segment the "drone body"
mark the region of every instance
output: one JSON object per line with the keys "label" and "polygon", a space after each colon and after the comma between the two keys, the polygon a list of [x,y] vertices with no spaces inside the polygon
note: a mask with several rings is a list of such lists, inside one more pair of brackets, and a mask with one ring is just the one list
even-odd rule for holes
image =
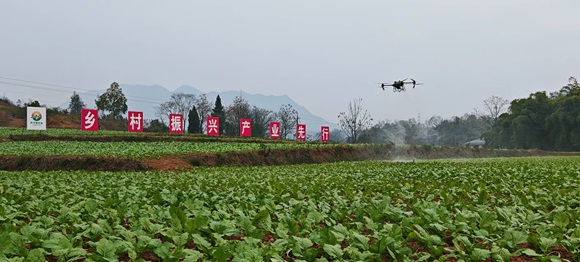
{"label": "drone body", "polygon": [[414,79],[410,78],[408,78],[412,81],[407,81],[407,79],[394,81],[392,84],[383,83],[379,83],[381,88],[385,91],[385,87],[390,86],[394,87],[393,88],[393,92],[399,92],[406,91],[405,86],[405,84],[413,84],[413,88],[415,88],[416,85],[422,85],[422,83],[417,83]]}

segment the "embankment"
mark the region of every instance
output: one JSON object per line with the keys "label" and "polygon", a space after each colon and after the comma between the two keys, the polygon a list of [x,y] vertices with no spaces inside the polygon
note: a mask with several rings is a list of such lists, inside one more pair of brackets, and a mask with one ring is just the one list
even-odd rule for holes
{"label": "embankment", "polygon": [[170,155],[157,158],[135,159],[88,156],[0,156],[0,170],[18,171],[23,170],[77,170],[100,171],[120,171],[175,170],[186,169],[198,166],[248,166],[287,165],[370,160],[409,160],[432,159],[463,158],[515,157],[536,156],[551,156],[580,155],[580,153],[552,152],[536,150],[510,150],[476,149],[459,147],[415,146],[364,145],[357,146],[344,145],[346,146],[301,148],[281,149],[271,149],[266,146],[262,150],[213,153],[196,153],[181,155]]}

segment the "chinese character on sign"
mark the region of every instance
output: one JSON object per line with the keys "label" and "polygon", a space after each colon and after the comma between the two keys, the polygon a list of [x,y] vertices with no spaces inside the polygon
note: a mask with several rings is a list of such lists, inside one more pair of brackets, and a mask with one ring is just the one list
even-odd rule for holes
{"label": "chinese character on sign", "polygon": [[206,120],[206,131],[208,136],[219,136],[219,118],[217,117],[207,117]]}
{"label": "chinese character on sign", "polygon": [[81,130],[99,131],[98,130],[98,110],[85,109],[81,109]]}
{"label": "chinese character on sign", "polygon": [[321,126],[321,141],[324,142],[328,142],[330,141],[329,136],[329,127],[327,126]]}
{"label": "chinese character on sign", "polygon": [[279,139],[281,135],[280,132],[280,123],[278,122],[270,122],[270,138],[273,139]]}
{"label": "chinese character on sign", "polygon": [[251,119],[240,119],[240,136],[245,137],[247,137],[251,136]]}
{"label": "chinese character on sign", "polygon": [[306,125],[304,124],[299,124],[297,125],[296,138],[298,140],[302,140],[302,141],[306,140]]}
{"label": "chinese character on sign", "polygon": [[128,132],[143,132],[143,112],[129,111],[128,112]]}
{"label": "chinese character on sign", "polygon": [[169,117],[169,125],[170,133],[173,134],[182,134],[183,132],[183,119],[181,114],[170,114]]}

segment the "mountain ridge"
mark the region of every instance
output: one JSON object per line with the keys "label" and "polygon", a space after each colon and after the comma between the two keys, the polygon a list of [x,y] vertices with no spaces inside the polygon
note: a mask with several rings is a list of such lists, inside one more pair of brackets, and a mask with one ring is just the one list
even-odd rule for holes
{"label": "mountain ridge", "polygon": [[[198,95],[205,94],[212,105],[219,94],[225,108],[230,105],[236,96],[242,96],[251,105],[277,112],[282,105],[289,104],[299,113],[300,123],[306,124],[308,132],[319,132],[320,126],[328,126],[332,129],[337,128],[337,124],[326,120],[312,113],[305,107],[301,105],[287,95],[275,95],[251,94],[241,91],[236,91],[232,90],[219,92],[215,91],[203,92],[196,88],[188,85],[183,85],[172,91],[160,85],[120,84],[122,90],[127,99],[128,111],[143,111],[146,119],[156,119],[155,106],[168,101],[173,93],[184,93]],[[79,93],[79,95],[88,108],[96,108],[95,101],[96,97],[106,91],[106,88],[101,90],[95,90]],[[67,108],[69,101],[60,104],[62,108]]]}

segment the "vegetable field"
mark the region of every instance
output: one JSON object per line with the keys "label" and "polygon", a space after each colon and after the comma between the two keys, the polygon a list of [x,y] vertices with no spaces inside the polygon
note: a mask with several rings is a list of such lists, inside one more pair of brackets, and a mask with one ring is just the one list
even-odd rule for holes
{"label": "vegetable field", "polygon": [[[84,141],[80,142],[76,141],[22,141],[20,142],[5,142],[1,143],[0,152],[0,156],[27,156],[31,155],[48,156],[84,156],[88,155],[99,156],[109,156],[129,158],[155,157],[169,155],[183,154],[201,152],[223,152],[253,150],[260,150],[263,146],[258,143],[213,142],[202,143],[188,142],[96,142]],[[266,146],[271,149],[284,148],[311,148],[334,146],[339,144],[282,143],[271,143]]]}
{"label": "vegetable field", "polygon": [[551,261],[580,261],[580,157],[549,157],[545,158],[494,159],[461,161],[429,161],[412,163],[373,161],[294,166],[233,168],[229,167],[196,168],[186,173],[152,172],[115,173],[103,172],[0,172],[0,259],[12,261],[66,261],[75,260],[98,261],[200,261],[467,261]]}
{"label": "vegetable field", "polygon": [[4,136],[15,135],[38,135],[40,134],[54,136],[106,136],[123,135],[127,135],[129,132],[121,131],[117,131],[101,130],[97,132],[93,132],[83,131],[79,129],[73,129],[51,128],[42,131],[28,130],[24,128],[0,127],[0,137]]}

